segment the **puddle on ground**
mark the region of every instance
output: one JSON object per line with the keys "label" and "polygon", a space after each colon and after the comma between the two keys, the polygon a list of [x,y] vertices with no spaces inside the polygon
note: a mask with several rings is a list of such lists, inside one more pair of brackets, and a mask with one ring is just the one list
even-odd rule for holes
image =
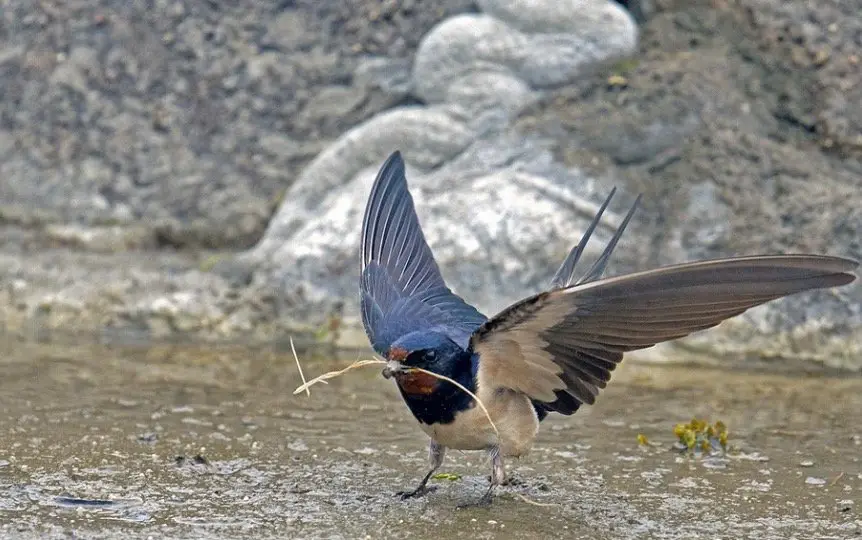
{"label": "puddle on ground", "polygon": [[[422,499],[402,502],[393,492],[414,485],[425,471],[427,441],[377,366],[359,370],[313,388],[311,396],[291,394],[301,380],[290,352],[234,347],[60,345],[3,341],[0,346],[0,533],[3,537],[172,538],[515,538],[560,537],[603,539],[634,538],[686,538],[829,539],[862,538],[862,378],[719,372],[715,370],[624,365],[596,404],[571,417],[555,416],[545,422],[533,453],[508,467],[518,484],[502,489],[492,508],[455,509],[458,504],[477,499],[485,489],[489,467],[481,453],[450,452],[442,471],[461,478],[435,481],[439,490]],[[728,458],[690,459],[673,450],[673,426],[694,416],[726,422],[734,450]],[[356,354],[338,359],[303,360],[307,377],[349,364]],[[647,447],[638,443],[639,433],[651,442]]]}

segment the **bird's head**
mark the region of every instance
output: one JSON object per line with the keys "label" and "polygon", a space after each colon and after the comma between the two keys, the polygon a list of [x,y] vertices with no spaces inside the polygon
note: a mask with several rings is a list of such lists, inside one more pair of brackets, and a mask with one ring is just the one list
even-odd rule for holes
{"label": "bird's head", "polygon": [[382,373],[384,377],[389,378],[403,371],[407,368],[414,367],[436,372],[440,372],[442,366],[463,352],[458,345],[444,335],[431,331],[416,331],[408,334],[395,341],[390,347],[387,354],[388,363]]}

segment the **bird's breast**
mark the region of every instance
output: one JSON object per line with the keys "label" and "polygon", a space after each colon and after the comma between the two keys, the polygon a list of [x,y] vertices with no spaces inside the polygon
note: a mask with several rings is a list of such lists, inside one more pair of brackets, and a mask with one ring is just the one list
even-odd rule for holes
{"label": "bird's breast", "polygon": [[477,395],[483,402],[494,423],[492,427],[484,410],[475,403],[470,407],[456,413],[452,422],[425,424],[420,422],[421,428],[435,441],[448,448],[463,450],[480,450],[499,445],[502,455],[518,457],[528,452],[537,434],[539,423],[534,407],[528,397],[518,392],[502,390],[490,392],[479,391]]}

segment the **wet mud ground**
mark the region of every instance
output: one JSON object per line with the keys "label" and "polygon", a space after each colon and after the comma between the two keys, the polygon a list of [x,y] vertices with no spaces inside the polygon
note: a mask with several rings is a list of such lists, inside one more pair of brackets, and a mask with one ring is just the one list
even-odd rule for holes
{"label": "wet mud ground", "polygon": [[[439,489],[423,499],[401,502],[393,492],[414,485],[425,471],[426,441],[389,382],[381,378],[378,367],[364,368],[312,389],[311,397],[291,395],[300,380],[290,352],[224,346],[201,348],[178,345],[123,347],[86,344],[41,344],[7,340],[0,343],[0,531],[3,538],[655,538],[862,539],[862,377],[764,373],[728,373],[715,370],[625,364],[598,403],[571,417],[555,417],[545,422],[533,453],[508,467],[519,483],[500,490],[492,508],[455,509],[456,505],[477,499],[485,489],[489,467],[481,454],[450,452],[442,470],[461,479],[434,481]],[[732,450],[727,458],[689,458],[672,449],[674,424],[695,416],[728,424]],[[323,360],[305,356],[303,364],[308,377],[349,364],[357,355]],[[638,445],[637,434],[645,434],[651,445]]]}

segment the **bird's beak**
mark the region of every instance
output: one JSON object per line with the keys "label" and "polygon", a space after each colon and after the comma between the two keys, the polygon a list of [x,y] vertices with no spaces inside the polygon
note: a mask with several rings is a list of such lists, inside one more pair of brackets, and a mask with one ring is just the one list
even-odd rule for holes
{"label": "bird's beak", "polygon": [[389,360],[386,366],[382,369],[382,374],[384,378],[388,379],[395,375],[403,370],[403,365],[400,361],[394,360]]}

